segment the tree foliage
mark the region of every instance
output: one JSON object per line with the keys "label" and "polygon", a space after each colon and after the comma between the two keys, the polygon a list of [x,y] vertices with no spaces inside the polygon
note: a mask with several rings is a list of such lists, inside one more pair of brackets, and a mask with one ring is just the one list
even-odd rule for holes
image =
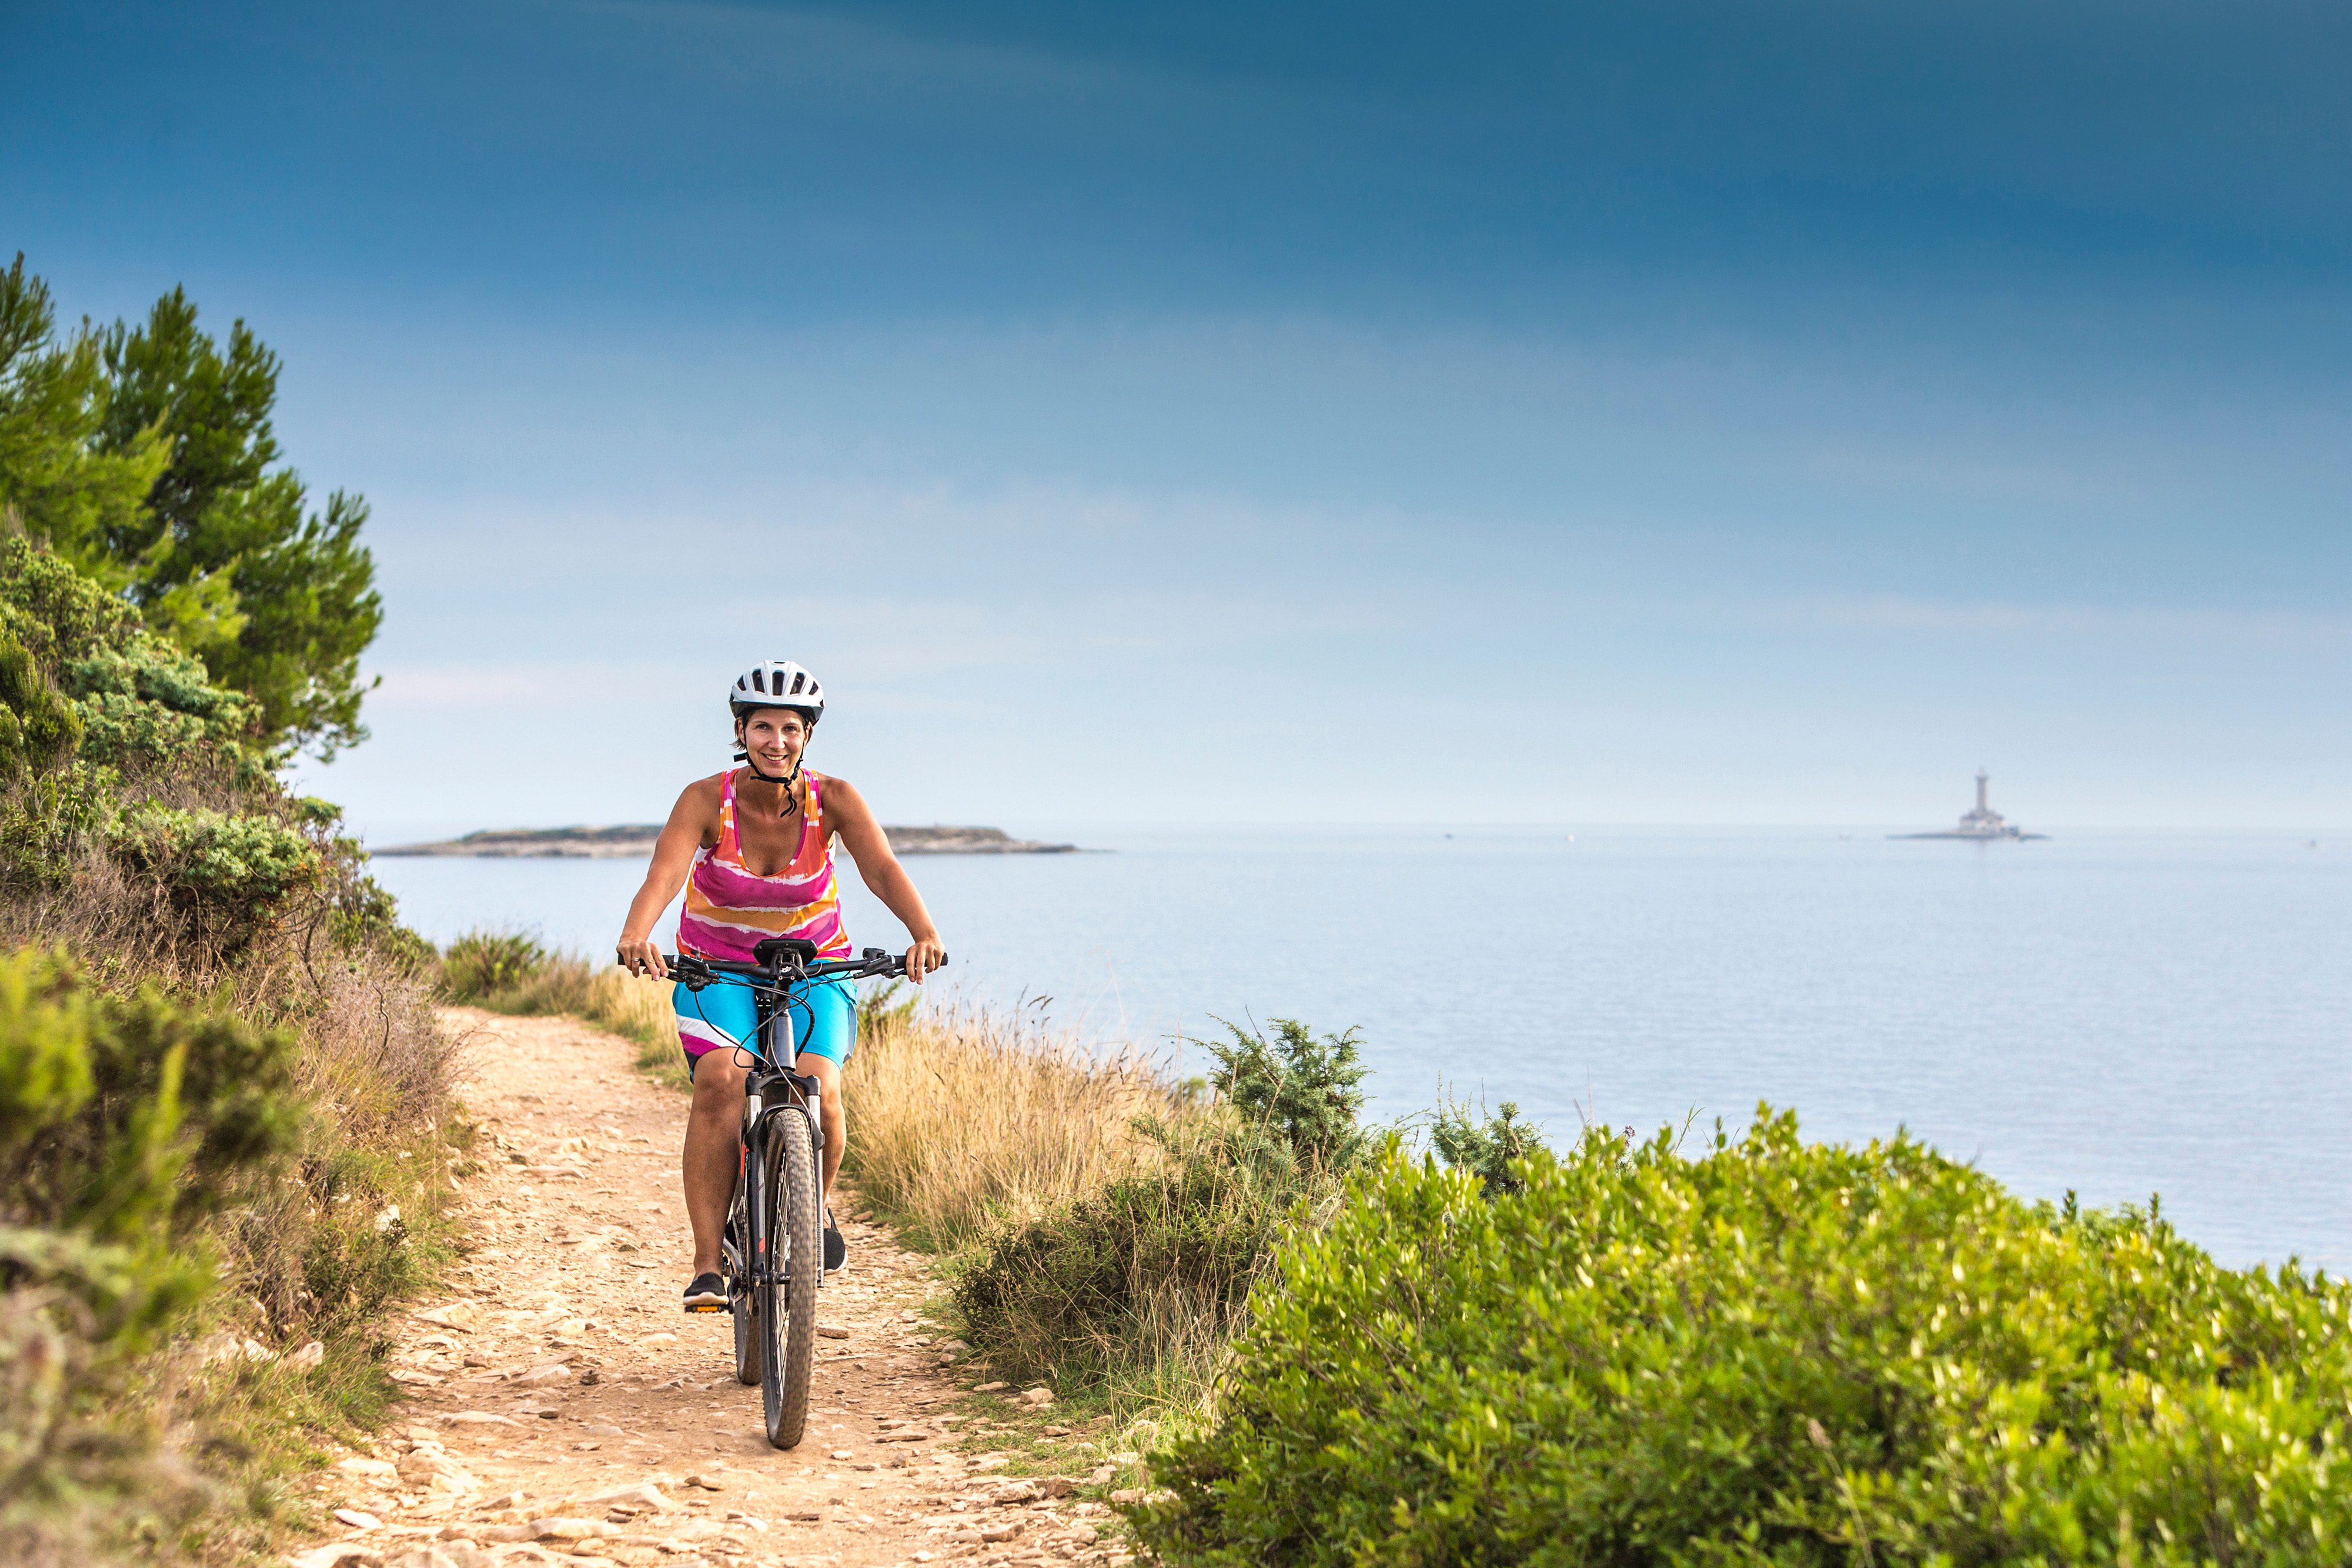
{"label": "tree foliage", "polygon": [[138,610],[58,557],[22,538],[0,539],[0,889],[66,894],[95,855],[127,881],[120,896],[152,900],[147,935],[205,961],[236,953],[303,907],[338,940],[414,942],[398,933],[389,903],[359,871],[358,846],[331,835],[337,815],[331,805],[286,798],[257,745],[254,699],[213,683],[199,659],[144,629]]}
{"label": "tree foliage", "polygon": [[251,695],[262,747],[305,747],[325,758],[364,737],[358,662],[382,622],[371,554],[359,541],[368,513],[364,500],[339,490],[316,510],[298,473],[283,465],[272,424],[279,362],[240,319],[221,344],[200,328],[196,308],[179,287],[160,298],[144,321],[58,336],[47,286],[26,271],[22,256],[0,278],[0,503],[27,533],[140,610],[146,625],[202,661],[214,684]]}
{"label": "tree foliage", "polygon": [[[22,254],[0,277],[0,506],[31,534],[77,552],[131,530],[171,456],[161,431],[137,434],[129,440],[102,440],[110,392],[98,339],[87,330],[61,342],[56,335],[54,305],[45,281],[26,272]],[[131,574],[120,568],[105,575],[115,588],[127,585]]]}

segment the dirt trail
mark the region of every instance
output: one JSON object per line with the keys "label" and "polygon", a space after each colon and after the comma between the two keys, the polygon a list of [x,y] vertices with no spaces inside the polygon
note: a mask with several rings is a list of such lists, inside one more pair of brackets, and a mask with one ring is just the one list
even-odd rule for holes
{"label": "dirt trail", "polygon": [[1104,1505],[1072,1500],[1067,1483],[997,1476],[1003,1457],[948,1451],[963,1393],[917,1311],[934,1287],[925,1262],[835,1206],[850,1245],[849,1265],[822,1290],[817,1387],[806,1438],[793,1451],[771,1449],[761,1432],[761,1393],[734,1380],[730,1318],[682,1315],[677,1302],[692,1260],[677,1169],[687,1099],[636,1074],[634,1044],[567,1019],[516,1019],[450,1008],[444,1021],[469,1040],[472,1078],[460,1092],[481,1127],[480,1172],[463,1181],[459,1201],[471,1249],[448,1291],[398,1321],[393,1374],[411,1391],[373,1450],[342,1460],[329,1480],[348,1534],[294,1560],[319,1568],[372,1559],[409,1568],[600,1563],[874,1565],[938,1561],[1124,1563],[1127,1552],[1096,1536]]}

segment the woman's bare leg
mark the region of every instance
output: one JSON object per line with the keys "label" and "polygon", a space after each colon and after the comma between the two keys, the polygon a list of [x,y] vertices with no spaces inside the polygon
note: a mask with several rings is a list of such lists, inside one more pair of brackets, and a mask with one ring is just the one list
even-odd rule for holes
{"label": "woman's bare leg", "polygon": [[697,1061],[682,1164],[684,1196],[694,1239],[694,1274],[718,1272],[723,1225],[739,1171],[747,1064],[749,1058],[722,1047],[706,1053]]}
{"label": "woman's bare leg", "polygon": [[845,1151],[845,1115],[843,1103],[841,1066],[829,1058],[808,1052],[798,1057],[799,1071],[816,1078],[820,1083],[824,1140],[822,1168],[825,1190],[828,1196]]}

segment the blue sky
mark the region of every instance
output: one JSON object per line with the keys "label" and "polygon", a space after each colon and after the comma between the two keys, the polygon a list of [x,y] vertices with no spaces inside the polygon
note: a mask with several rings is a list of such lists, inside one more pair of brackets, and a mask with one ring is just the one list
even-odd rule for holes
{"label": "blue sky", "polygon": [[887,817],[1032,827],[1109,820],[1937,823],[1990,765],[1999,802],[2033,825],[2343,825],[2352,719],[2347,367],[2352,365],[2352,14],[2314,5],[1665,5],[1643,7],[562,4],[484,0],[459,7],[0,5],[0,215],[68,312],[112,319],[184,282],[217,328],[243,316],[284,356],[280,435],[313,488],[363,491],[389,609],[369,744],[314,777],[373,835],[659,815],[682,779],[724,762],[719,686],[754,657],[800,658],[835,694],[817,760],[860,782]]}

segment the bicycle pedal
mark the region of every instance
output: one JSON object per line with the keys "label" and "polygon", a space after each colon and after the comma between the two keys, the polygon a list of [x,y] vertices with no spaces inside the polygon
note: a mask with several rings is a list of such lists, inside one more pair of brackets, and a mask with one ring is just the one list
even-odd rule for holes
{"label": "bicycle pedal", "polygon": [[684,1309],[688,1314],[702,1314],[723,1313],[730,1310],[726,1303],[708,1303],[689,1306]]}

